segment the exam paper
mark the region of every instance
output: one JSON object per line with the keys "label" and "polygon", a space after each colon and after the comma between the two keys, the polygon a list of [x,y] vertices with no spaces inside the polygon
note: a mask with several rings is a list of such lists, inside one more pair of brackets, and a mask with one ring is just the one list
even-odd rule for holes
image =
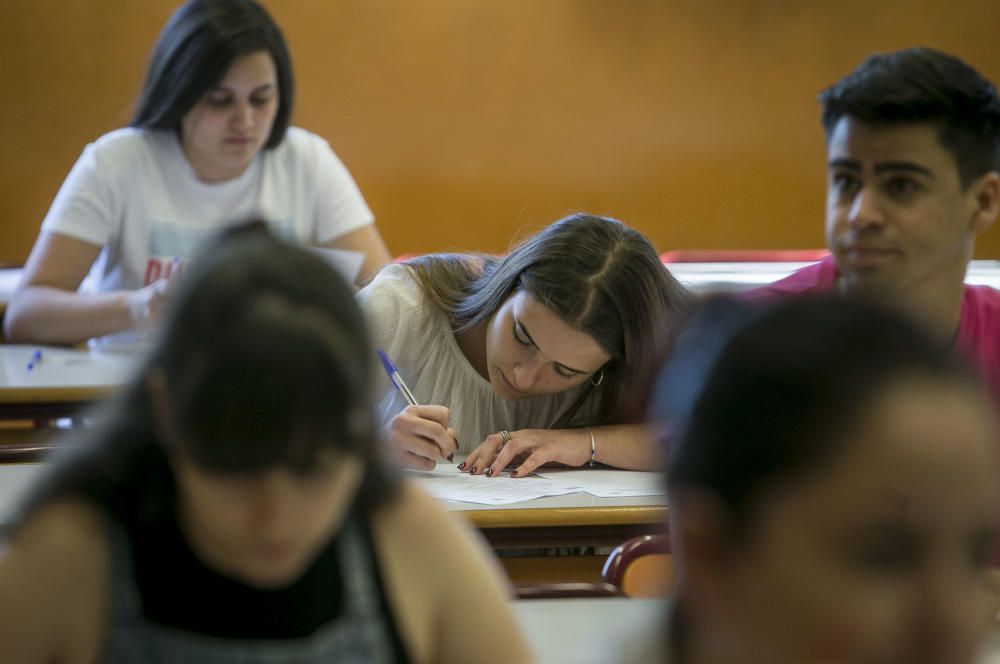
{"label": "exam paper", "polygon": [[548,481],[568,487],[573,487],[573,491],[581,491],[601,498],[650,496],[666,494],[662,474],[657,472],[593,469],[540,469],[537,474]]}
{"label": "exam paper", "polygon": [[438,499],[490,505],[504,505],[547,496],[564,495],[582,490],[565,482],[554,482],[534,475],[522,478],[512,478],[506,475],[491,477],[480,475],[471,475],[458,471],[453,464],[438,464],[434,471],[425,472],[417,471],[408,471],[408,476],[412,479],[423,489]]}

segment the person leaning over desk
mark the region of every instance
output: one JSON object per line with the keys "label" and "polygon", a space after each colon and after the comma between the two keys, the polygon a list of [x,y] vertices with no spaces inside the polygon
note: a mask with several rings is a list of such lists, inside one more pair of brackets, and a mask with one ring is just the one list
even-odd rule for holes
{"label": "person leaning over desk", "polygon": [[[87,147],[63,184],[46,217],[5,316],[5,335],[12,342],[73,343],[114,334],[104,341],[130,344],[139,336],[133,331],[155,322],[169,297],[170,277],[183,268],[202,239],[225,225],[251,218],[265,218],[284,233],[302,243],[363,252],[362,279],[390,259],[367,206],[351,176],[323,138],[289,125],[294,100],[293,69],[282,33],[267,12],[254,0],[191,0],[175,11],[158,38],[130,127],[111,132]],[[97,293],[75,292],[92,265],[97,281]]]}
{"label": "person leaning over desk", "polygon": [[1000,213],[1000,99],[993,84],[956,57],[924,47],[870,56],[854,71],[821,93],[822,121],[826,133],[828,182],[826,213],[826,241],[832,257],[747,295],[752,298],[836,290],[869,295],[912,316],[978,367],[1000,408],[1000,290],[963,284],[977,237],[989,229]]}
{"label": "person leaning over desk", "polygon": [[[320,257],[276,238],[262,223],[228,229],[199,256],[180,285],[179,297],[145,366],[78,448],[52,464],[22,508],[0,560],[0,650],[4,664],[43,662],[198,662],[255,664],[342,662],[519,662],[531,660],[506,600],[499,569],[481,541],[382,459],[371,394],[373,350],[352,290]],[[484,648],[499,631],[503,645]]]}
{"label": "person leaning over desk", "polygon": [[511,474],[524,476],[547,461],[577,467],[594,461],[622,468],[657,468],[660,456],[643,426],[629,423],[642,419],[639,403],[687,315],[693,299],[661,263],[656,251],[643,235],[616,220],[579,213],[553,223],[502,256],[442,254],[424,256],[384,268],[357,296],[371,326],[376,346],[385,350],[421,405],[408,405],[386,381],[381,410],[390,444],[404,466],[426,469],[457,452],[469,454],[459,468],[475,474],[497,475],[515,459],[521,466]]}
{"label": "person leaning over desk", "polygon": [[678,580],[668,629],[650,641],[666,636],[670,663],[866,662],[871,664],[972,663],[987,633],[997,606],[987,593],[988,563],[1000,513],[996,414],[979,380],[944,344],[908,318],[863,300],[828,296],[786,300],[761,313],[730,302],[712,302],[683,335],[653,398],[653,415],[674,428],[667,478],[671,538]]}

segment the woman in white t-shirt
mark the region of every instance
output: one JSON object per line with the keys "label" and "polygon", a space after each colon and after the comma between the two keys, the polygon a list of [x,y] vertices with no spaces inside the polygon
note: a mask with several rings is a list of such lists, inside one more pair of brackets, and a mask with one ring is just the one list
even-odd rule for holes
{"label": "woman in white t-shirt", "polygon": [[511,475],[526,475],[543,462],[577,466],[595,462],[623,468],[658,468],[659,454],[640,421],[647,387],[687,314],[692,298],[660,262],[656,251],[643,235],[616,220],[576,213],[549,226],[503,256],[431,255],[387,267],[358,295],[376,343],[395,364],[419,404],[408,406],[386,380],[380,414],[393,449],[404,466],[426,469],[457,452],[468,455],[459,469],[495,476],[512,461],[520,466]]}
{"label": "woman in white t-shirt", "polygon": [[[21,342],[74,343],[98,336],[125,343],[140,339],[142,330],[155,322],[169,298],[171,277],[180,272],[202,239],[222,227],[251,218],[264,218],[279,232],[304,244],[363,252],[359,283],[390,259],[372,215],[350,174],[322,138],[289,125],[294,93],[291,61],[281,32],[267,12],[253,0],[190,0],[173,14],[158,39],[130,127],[111,132],[85,148],[53,202],[24,270],[23,279],[8,308],[5,322],[8,339]],[[89,270],[94,283],[94,292],[76,292]]]}

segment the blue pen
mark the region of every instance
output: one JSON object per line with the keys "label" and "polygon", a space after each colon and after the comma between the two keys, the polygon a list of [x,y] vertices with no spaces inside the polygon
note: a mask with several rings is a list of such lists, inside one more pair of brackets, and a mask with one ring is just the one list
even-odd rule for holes
{"label": "blue pen", "polygon": [[398,371],[385,352],[381,349],[376,349],[390,380],[394,386],[400,393],[410,406],[414,406],[418,405],[413,395],[401,377]]}
{"label": "blue pen", "polygon": [[32,354],[26,367],[27,371],[32,371],[34,367],[41,362],[42,358],[42,349],[36,349]]}
{"label": "blue pen", "polygon": [[[401,377],[395,366],[382,349],[376,349],[391,382],[410,406],[417,406],[418,404],[415,398]],[[454,457],[454,452],[445,458],[450,462]]]}

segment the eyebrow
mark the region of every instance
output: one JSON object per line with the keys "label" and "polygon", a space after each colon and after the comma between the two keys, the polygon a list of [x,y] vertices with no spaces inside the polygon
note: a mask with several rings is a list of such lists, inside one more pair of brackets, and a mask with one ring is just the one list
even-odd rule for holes
{"label": "eyebrow", "polygon": [[[520,328],[522,333],[526,336],[528,340],[536,349],[540,351],[540,349],[537,344],[533,339],[524,324],[515,316],[514,317],[515,324]],[[556,362],[554,363],[560,366],[567,371],[577,374],[585,374],[586,372],[568,366],[560,362]]]}
{"label": "eyebrow", "polygon": [[[876,164],[874,170],[876,174],[882,174],[888,172],[906,172],[919,174],[929,178],[935,178],[934,173],[925,167],[913,162],[903,161],[890,161],[888,162],[881,162]],[[844,169],[859,172],[862,170],[860,163],[854,160],[843,158],[835,158],[828,163],[828,169]]]}
{"label": "eyebrow", "polygon": [[[268,82],[256,87],[250,91],[250,95],[277,87],[275,82]],[[231,88],[219,84],[209,89],[210,92],[214,92],[218,91],[230,93],[233,92]]]}

